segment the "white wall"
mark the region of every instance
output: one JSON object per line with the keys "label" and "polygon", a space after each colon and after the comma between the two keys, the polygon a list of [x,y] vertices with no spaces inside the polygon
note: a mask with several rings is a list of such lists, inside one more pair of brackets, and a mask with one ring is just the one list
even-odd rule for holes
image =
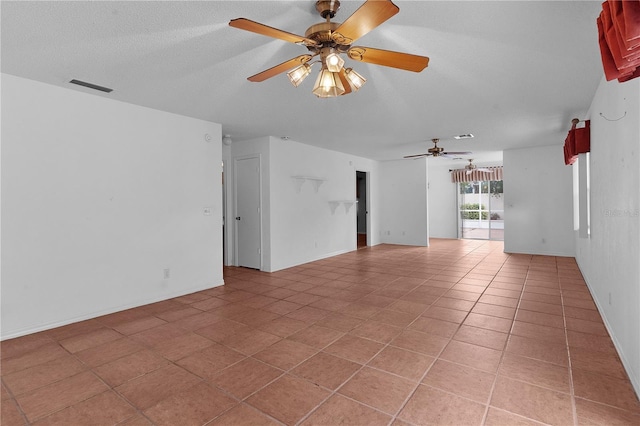
{"label": "white wall", "polygon": [[427,193],[427,163],[426,159],[390,161],[380,162],[380,190],[382,203],[380,211],[381,217],[380,237],[382,243],[428,246],[428,216]]}
{"label": "white wall", "polygon": [[[356,205],[346,211],[343,201],[355,201],[356,170],[370,172],[372,193],[369,202],[372,207],[371,211],[372,245],[380,243],[376,236],[379,220],[376,212],[378,208],[377,177],[377,162],[362,158],[274,137],[267,137],[251,141],[232,143],[230,159],[259,153],[262,160],[262,205],[263,271],[274,271],[343,253],[356,249]],[[312,181],[304,181],[298,193],[294,176],[316,177],[324,179],[316,192]],[[331,204],[333,200],[341,202],[332,213]],[[232,182],[228,182],[229,187],[233,187]]]}
{"label": "white wall", "polygon": [[573,198],[572,167],[564,165],[562,141],[557,141],[559,145],[510,150],[505,150],[503,156],[505,215],[504,225],[505,229],[504,250],[508,253],[520,253],[563,256],[575,256],[575,248],[573,226]]}
{"label": "white wall", "polygon": [[430,238],[458,238],[458,218],[456,184],[451,182],[451,177],[448,166],[429,164],[428,169],[428,187],[429,227],[428,232]]}
{"label": "white wall", "polygon": [[[271,179],[272,271],[318,259],[355,250],[357,233],[356,221],[357,209],[355,203],[351,205],[348,212],[343,202],[332,211],[330,201],[348,201],[353,203],[356,199],[356,169],[351,158],[344,154],[273,137],[271,144]],[[316,192],[313,181],[305,181],[297,193],[295,180],[291,176],[302,176],[315,177],[324,179]]]}
{"label": "white wall", "polygon": [[576,232],[577,261],[629,375],[637,393],[640,393],[640,80],[636,79],[622,84],[615,81],[607,82],[603,79],[596,93],[590,109],[591,129],[590,175],[591,188],[591,238],[580,238]]}
{"label": "white wall", "polygon": [[[106,98],[2,74],[2,339],[8,338],[188,293],[222,284],[221,215],[221,125],[114,101]],[[164,279],[164,268],[170,268],[170,279]],[[204,207],[211,207],[212,215],[204,216]],[[211,142],[205,142],[205,133],[211,136]]]}

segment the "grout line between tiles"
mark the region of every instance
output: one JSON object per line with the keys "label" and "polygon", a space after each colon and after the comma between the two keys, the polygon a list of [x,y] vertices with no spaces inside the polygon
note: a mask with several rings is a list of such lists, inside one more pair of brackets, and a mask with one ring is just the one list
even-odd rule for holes
{"label": "grout line between tiles", "polygon": [[[525,275],[525,281],[522,286],[519,298],[514,313],[514,315],[511,321],[511,326],[507,334],[508,334],[507,338],[504,343],[497,369],[496,370],[494,379],[488,395],[486,405],[481,424],[483,425],[485,424],[491,407],[491,403],[495,389],[499,377],[499,373],[506,353],[506,349],[509,343],[515,323],[515,318],[516,318],[524,290],[526,286],[526,273]],[[502,266],[498,272],[498,273],[502,270]]]}

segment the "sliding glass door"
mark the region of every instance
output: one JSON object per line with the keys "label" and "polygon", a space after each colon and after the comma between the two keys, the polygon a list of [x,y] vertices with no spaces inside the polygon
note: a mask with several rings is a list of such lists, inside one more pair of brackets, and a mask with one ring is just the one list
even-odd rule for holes
{"label": "sliding glass door", "polygon": [[459,238],[497,240],[504,240],[504,213],[503,180],[495,181],[458,182],[459,234]]}

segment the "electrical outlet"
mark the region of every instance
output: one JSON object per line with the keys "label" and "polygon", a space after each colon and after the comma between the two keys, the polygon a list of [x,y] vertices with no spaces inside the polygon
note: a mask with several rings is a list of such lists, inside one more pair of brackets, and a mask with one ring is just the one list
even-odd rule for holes
{"label": "electrical outlet", "polygon": [[608,294],[608,304],[611,305],[612,303],[612,296],[610,291]]}
{"label": "electrical outlet", "polygon": [[169,279],[170,277],[170,268],[165,268],[163,271],[164,280],[165,279]]}

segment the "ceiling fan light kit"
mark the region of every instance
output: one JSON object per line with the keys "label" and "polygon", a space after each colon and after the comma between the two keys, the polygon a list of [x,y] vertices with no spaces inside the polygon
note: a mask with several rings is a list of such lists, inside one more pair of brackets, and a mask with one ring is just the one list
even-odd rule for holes
{"label": "ceiling fan light kit", "polygon": [[297,88],[311,72],[311,66],[305,63],[286,73],[291,82]]}
{"label": "ceiling fan light kit", "polygon": [[334,50],[324,58],[324,62],[328,70],[332,72],[336,73],[341,71],[345,62]]}
{"label": "ceiling fan light kit", "polygon": [[320,56],[321,69],[312,92],[317,96],[322,98],[335,97],[359,90],[367,80],[351,68],[344,68],[345,61],[341,55],[346,54],[350,59],[362,62],[416,72],[421,71],[428,66],[429,58],[421,56],[360,46],[350,46],[357,40],[399,12],[399,8],[390,0],[367,0],[350,16],[342,23],[330,22],[340,8],[340,0],[318,0],[316,4],[316,11],[327,21],[310,26],[303,37],[243,18],[233,19],[228,23],[232,27],[279,39],[306,47],[312,53],[291,59],[248,78],[249,81],[260,82],[279,74],[285,72],[293,85],[297,88],[311,72],[310,60],[316,56]]}
{"label": "ceiling fan light kit", "polygon": [[312,92],[318,97],[323,98],[334,97],[339,96],[345,93],[345,89],[340,78],[338,73],[330,71],[324,66],[317,78]]}
{"label": "ceiling fan light kit", "polygon": [[494,173],[494,171],[490,169],[486,168],[478,168],[477,165],[473,164],[473,159],[468,159],[469,164],[465,165],[466,173],[468,175],[472,173],[474,171],[482,172],[492,174],[490,173]]}
{"label": "ceiling fan light kit", "polygon": [[358,90],[366,83],[366,79],[358,73],[351,68],[347,68],[346,70],[345,68],[345,74],[354,91]]}

